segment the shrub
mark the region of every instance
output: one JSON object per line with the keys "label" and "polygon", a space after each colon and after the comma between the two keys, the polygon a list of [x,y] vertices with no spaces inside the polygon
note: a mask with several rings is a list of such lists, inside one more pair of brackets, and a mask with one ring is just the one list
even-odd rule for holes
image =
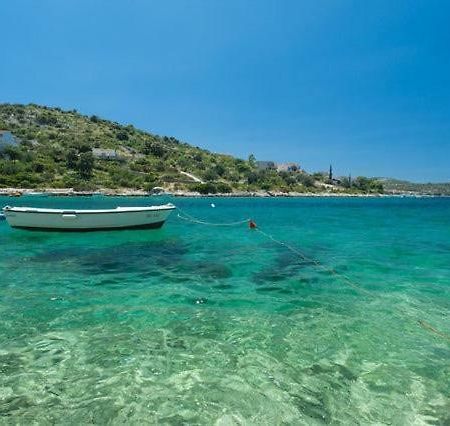
{"label": "shrub", "polygon": [[148,155],[152,155],[159,158],[163,157],[166,152],[165,148],[159,143],[157,142],[149,142],[147,141],[144,146],[143,151],[144,154]]}
{"label": "shrub", "polygon": [[54,126],[58,124],[58,120],[57,120],[56,116],[48,112],[47,112],[40,114],[37,118],[37,123],[41,125],[52,125]]}
{"label": "shrub", "polygon": [[122,130],[117,132],[116,136],[119,141],[124,141],[128,140],[129,137],[127,132]]}
{"label": "shrub", "polygon": [[371,192],[382,193],[384,190],[382,183],[376,179],[371,178],[367,178],[361,176],[356,178],[353,182],[353,186],[361,191],[366,192]]}
{"label": "shrub", "polygon": [[66,155],[66,164],[69,169],[76,169],[77,165],[78,158],[78,154],[76,150],[74,149],[69,149]]}
{"label": "shrub", "polygon": [[232,191],[232,187],[228,184],[224,182],[217,182],[216,185],[217,192],[222,193],[231,193]]}
{"label": "shrub", "polygon": [[77,164],[77,169],[80,175],[83,179],[90,179],[92,176],[94,165],[94,158],[92,153],[90,152],[82,152],[79,157]]}
{"label": "shrub", "polygon": [[41,173],[44,172],[45,168],[44,164],[37,162],[32,164],[32,170],[37,173]]}
{"label": "shrub", "polygon": [[205,194],[228,193],[232,192],[232,190],[231,186],[226,183],[222,182],[207,182],[207,183],[200,184],[202,183],[194,184],[190,185],[190,189],[194,191],[198,192],[201,194]]}
{"label": "shrub", "polygon": [[296,178],[297,182],[308,188],[311,188],[315,186],[315,182],[314,178],[310,175],[306,173],[300,173],[296,175]]}
{"label": "shrub", "polygon": [[209,169],[203,174],[203,178],[207,181],[215,181],[219,176],[216,172],[216,171],[212,169]]}
{"label": "shrub", "polygon": [[217,193],[217,188],[215,184],[211,182],[206,182],[208,183],[200,183],[192,185],[190,186],[191,190],[198,192],[201,194],[213,194]]}

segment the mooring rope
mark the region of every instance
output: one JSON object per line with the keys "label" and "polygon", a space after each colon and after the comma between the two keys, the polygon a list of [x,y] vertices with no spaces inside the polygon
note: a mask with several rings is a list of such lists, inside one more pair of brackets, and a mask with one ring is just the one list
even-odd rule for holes
{"label": "mooring rope", "polygon": [[[334,269],[323,264],[316,259],[306,256],[303,252],[282,241],[275,239],[272,235],[268,234],[257,227],[253,229],[272,241],[286,248],[306,261],[314,263],[317,266],[339,278],[343,279],[350,287],[374,298],[380,298],[380,296],[375,294],[374,293],[363,288],[350,279],[347,275],[338,272]],[[408,318],[423,329],[436,335],[450,342],[450,335],[437,329],[427,322],[408,313],[403,311],[403,315]]]}
{"label": "mooring rope", "polygon": [[[381,297],[365,289],[356,283],[346,275],[338,272],[334,268],[326,266],[319,261],[306,255],[300,250],[283,241],[277,239],[262,230],[250,219],[245,219],[238,221],[226,223],[215,223],[204,221],[194,217],[177,207],[180,213],[178,213],[178,217],[183,220],[202,225],[223,227],[232,226],[236,226],[248,223],[251,229],[257,232],[273,242],[285,248],[298,256],[304,261],[312,263],[323,270],[343,280],[346,284],[354,289],[371,297],[379,299]],[[404,316],[409,318],[414,323],[423,329],[441,338],[450,342],[450,335],[437,329],[426,321],[415,317],[406,312],[403,312]]]}
{"label": "mooring rope", "polygon": [[183,220],[193,223],[205,225],[210,226],[221,226],[225,227],[230,226],[234,226],[241,225],[245,223],[248,223],[250,219],[249,218],[238,221],[225,223],[217,223],[207,222],[194,217],[191,215],[187,213],[178,207],[177,208],[180,213],[177,214],[177,217]]}
{"label": "mooring rope", "polygon": [[418,324],[424,329],[429,331],[433,333],[450,342],[450,336],[441,331],[438,330],[428,323],[423,320],[419,319],[418,321],[417,319]]}
{"label": "mooring rope", "polygon": [[308,257],[304,253],[297,249],[282,241],[276,239],[271,235],[263,231],[259,228],[255,228],[256,231],[263,235],[267,238],[280,245],[286,248],[303,259],[305,261],[313,263],[325,271],[343,279],[348,285],[355,289],[372,296],[372,293],[366,290],[360,286],[356,284],[347,276],[343,274],[338,272],[332,268],[324,265],[316,259]]}

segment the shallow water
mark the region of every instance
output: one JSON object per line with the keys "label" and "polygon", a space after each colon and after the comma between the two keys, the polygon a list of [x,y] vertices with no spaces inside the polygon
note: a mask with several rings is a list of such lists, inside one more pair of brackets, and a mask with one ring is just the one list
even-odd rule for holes
{"label": "shallow water", "polygon": [[[382,199],[214,199],[215,209],[208,199],[171,199],[188,213],[212,222],[230,222],[251,216],[262,230],[325,266],[320,268],[244,225],[233,227],[209,227],[182,221],[174,213],[161,230],[66,234],[11,230],[5,221],[0,222],[0,423],[51,423],[80,424],[92,423],[209,424],[436,424],[450,424],[450,249],[450,199]],[[108,207],[168,201],[160,198],[0,198],[0,204],[63,207]]]}

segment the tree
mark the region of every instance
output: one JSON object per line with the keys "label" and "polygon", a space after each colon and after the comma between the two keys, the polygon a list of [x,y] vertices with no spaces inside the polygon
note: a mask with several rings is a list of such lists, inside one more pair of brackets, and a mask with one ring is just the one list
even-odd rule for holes
{"label": "tree", "polygon": [[4,162],[0,162],[0,177],[2,177],[2,175],[16,175],[19,171],[19,164],[17,164],[13,162],[6,161]]}
{"label": "tree", "polygon": [[214,181],[219,177],[215,170],[213,169],[208,169],[203,175],[204,179],[207,181]]}
{"label": "tree", "polygon": [[166,152],[165,148],[159,143],[155,142],[149,142],[147,141],[144,146],[144,148],[143,152],[148,155],[152,155],[156,157],[163,157]]}
{"label": "tree", "polygon": [[85,142],[81,142],[78,146],[78,148],[77,148],[79,153],[88,152],[90,152],[92,150],[90,146],[86,143]]}
{"label": "tree", "polygon": [[77,169],[81,177],[86,180],[91,178],[92,176],[94,164],[94,158],[92,152],[84,152],[80,154],[77,164]]}
{"label": "tree", "polygon": [[203,161],[203,156],[199,153],[195,153],[197,154],[194,154],[192,158],[195,162],[200,163],[204,162]]}
{"label": "tree", "polygon": [[341,184],[344,188],[349,189],[352,187],[352,182],[351,175],[347,176],[349,177],[343,177],[339,180],[341,180]]}
{"label": "tree", "polygon": [[315,180],[314,179],[312,176],[306,173],[300,173],[296,175],[296,181],[306,187],[310,188],[314,187]]}
{"label": "tree", "polygon": [[38,163],[33,163],[32,168],[34,172],[39,173],[43,173],[45,169],[45,168],[44,164],[37,162]]}
{"label": "tree", "polygon": [[237,159],[235,163],[235,167],[236,167],[238,172],[241,173],[247,173],[251,171],[251,168],[249,164],[243,160]]}
{"label": "tree", "polygon": [[326,180],[326,174],[322,172],[316,172],[312,174],[312,177],[316,180],[323,182]]}
{"label": "tree", "polygon": [[209,182],[205,183],[199,183],[191,185],[191,189],[194,191],[198,192],[201,194],[214,194],[218,192],[218,190],[216,184],[212,182]]}
{"label": "tree", "polygon": [[254,155],[255,154],[250,154],[248,158],[248,162],[249,164],[252,168],[256,167],[256,159]]}
{"label": "tree", "polygon": [[56,117],[52,114],[48,112],[47,112],[40,114],[37,118],[37,123],[41,125],[52,125],[54,126],[58,124],[58,121]]}
{"label": "tree", "polygon": [[288,172],[280,172],[279,174],[281,178],[282,178],[286,185],[290,186],[294,185],[297,181],[295,176]]}
{"label": "tree", "polygon": [[247,183],[251,185],[252,184],[256,184],[258,182],[259,178],[258,174],[255,172],[250,172],[247,177]]}
{"label": "tree", "polygon": [[18,147],[17,147],[13,145],[8,145],[4,148],[3,153],[3,155],[9,158],[14,163],[21,158],[21,153]]}
{"label": "tree", "polygon": [[364,192],[368,192],[383,193],[384,189],[382,183],[376,179],[373,178],[361,177],[362,176],[358,177],[353,181],[352,185],[358,189]]}
{"label": "tree", "polygon": [[123,141],[129,140],[128,139],[129,137],[127,132],[123,130],[117,132],[116,136],[118,140]]}
{"label": "tree", "polygon": [[223,176],[225,174],[226,170],[225,166],[223,164],[219,163],[213,167],[214,172],[219,176]]}
{"label": "tree", "polygon": [[77,167],[78,158],[78,154],[76,150],[72,148],[68,150],[66,158],[66,164],[69,169],[76,169]]}
{"label": "tree", "polygon": [[360,190],[366,192],[368,192],[370,187],[370,180],[367,178],[362,176],[358,176],[354,181],[354,186]]}
{"label": "tree", "polygon": [[229,184],[222,182],[217,182],[216,184],[216,188],[217,192],[222,193],[230,193],[232,192],[232,188]]}

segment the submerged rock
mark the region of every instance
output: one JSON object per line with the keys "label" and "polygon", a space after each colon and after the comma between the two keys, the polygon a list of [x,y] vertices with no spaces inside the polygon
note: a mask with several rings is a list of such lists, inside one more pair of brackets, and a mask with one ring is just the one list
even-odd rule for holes
{"label": "submerged rock", "polygon": [[170,278],[179,281],[181,276],[183,280],[192,281],[216,280],[230,278],[232,275],[232,270],[226,264],[210,261],[198,261],[194,262],[190,261],[181,261],[176,266],[174,270],[175,276]]}
{"label": "submerged rock", "polygon": [[308,374],[313,375],[327,375],[330,377],[334,377],[339,376],[339,378],[348,381],[357,381],[358,376],[352,372],[349,368],[341,364],[334,363],[334,364],[329,365],[313,364],[312,366],[305,370]]}
{"label": "submerged rock", "polygon": [[256,284],[277,283],[297,277],[305,268],[314,267],[315,263],[312,261],[303,259],[294,253],[285,250],[275,259],[275,263],[257,272],[253,276],[253,280]]}
{"label": "submerged rock", "polygon": [[207,277],[215,279],[221,279],[228,278],[232,276],[232,271],[229,267],[222,263],[210,262],[209,260],[204,262],[198,262],[193,265],[193,272],[203,277]]}
{"label": "submerged rock", "polygon": [[160,274],[161,267],[173,266],[180,262],[187,250],[183,243],[173,242],[159,242],[131,244],[126,244],[110,247],[82,249],[78,248],[70,248],[59,250],[53,250],[33,256],[29,260],[33,262],[44,263],[48,263],[54,266],[58,264],[64,264],[65,268],[69,267],[84,274],[89,275],[113,274],[125,272]]}

